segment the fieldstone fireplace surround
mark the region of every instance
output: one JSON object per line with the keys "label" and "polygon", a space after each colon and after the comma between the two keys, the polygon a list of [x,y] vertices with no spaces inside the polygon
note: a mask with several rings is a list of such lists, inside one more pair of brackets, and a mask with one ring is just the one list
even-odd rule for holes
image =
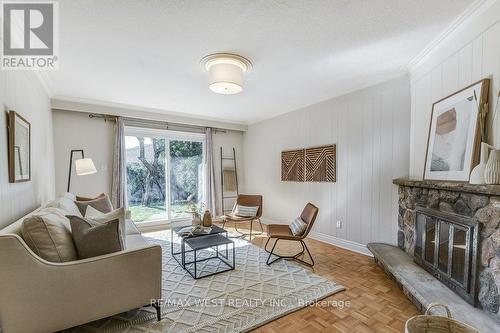
{"label": "fieldstone fireplace surround", "polygon": [[477,246],[477,264],[469,269],[476,271],[478,277],[472,287],[475,291],[476,302],[468,302],[477,305],[494,317],[500,319],[500,232],[499,228],[500,222],[500,185],[472,185],[460,183],[436,182],[405,179],[395,179],[393,183],[399,186],[398,246],[418,262],[418,258],[420,249],[417,240],[417,217],[420,212],[436,212],[437,216],[451,217],[456,216],[459,221],[472,221],[478,226],[477,241],[473,246]]}

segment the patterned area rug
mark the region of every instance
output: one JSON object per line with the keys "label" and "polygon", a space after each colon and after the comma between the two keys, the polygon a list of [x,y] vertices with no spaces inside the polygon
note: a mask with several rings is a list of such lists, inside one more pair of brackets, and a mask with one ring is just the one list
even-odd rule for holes
{"label": "patterned area rug", "polygon": [[[148,307],[127,312],[71,329],[66,332],[125,332],[129,333],[148,332],[155,333],[186,332],[245,332],[299,309],[344,289],[341,285],[321,277],[292,262],[280,260],[270,266],[266,266],[267,252],[241,239],[234,239],[236,248],[236,269],[197,280],[193,279],[171,256],[170,232],[155,233],[153,238],[147,238],[150,242],[160,244],[163,250],[163,294],[162,321],[157,321],[154,309]],[[206,260],[200,266],[203,274],[227,267],[218,260]],[[177,240],[174,240],[174,252],[181,248]],[[214,255],[209,250],[201,255],[208,256]]]}

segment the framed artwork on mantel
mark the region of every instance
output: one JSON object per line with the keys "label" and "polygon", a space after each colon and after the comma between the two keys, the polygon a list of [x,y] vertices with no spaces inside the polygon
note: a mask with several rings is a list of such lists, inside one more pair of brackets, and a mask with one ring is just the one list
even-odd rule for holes
{"label": "framed artwork on mantel", "polygon": [[429,131],[424,172],[424,180],[468,182],[471,171],[479,161],[479,148],[482,128],[480,120],[480,111],[485,107],[488,98],[489,80],[484,79],[434,103],[433,106]]}
{"label": "framed artwork on mantel", "polygon": [[31,126],[29,122],[17,113],[14,111],[9,111],[8,116],[8,150],[9,182],[13,183],[31,181]]}

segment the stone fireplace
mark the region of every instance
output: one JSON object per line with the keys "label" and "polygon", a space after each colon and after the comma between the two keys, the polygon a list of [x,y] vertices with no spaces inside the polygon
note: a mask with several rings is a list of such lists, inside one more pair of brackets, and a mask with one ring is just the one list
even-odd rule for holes
{"label": "stone fireplace", "polygon": [[397,179],[393,182],[399,186],[398,247],[413,257],[415,261],[472,305],[478,306],[498,319],[500,315],[500,237],[500,186],[492,185],[481,186],[457,183],[446,183]]}

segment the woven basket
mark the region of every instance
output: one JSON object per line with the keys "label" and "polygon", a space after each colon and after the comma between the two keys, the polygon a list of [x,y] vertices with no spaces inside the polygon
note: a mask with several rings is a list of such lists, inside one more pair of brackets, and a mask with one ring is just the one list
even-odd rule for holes
{"label": "woven basket", "polygon": [[[451,312],[447,306],[437,303],[431,303],[427,309],[424,315],[414,316],[407,321],[405,327],[405,333],[479,333],[481,332],[467,325],[456,320],[452,319]],[[431,309],[438,306],[443,307],[446,311],[447,317],[431,315],[429,313]]]}

